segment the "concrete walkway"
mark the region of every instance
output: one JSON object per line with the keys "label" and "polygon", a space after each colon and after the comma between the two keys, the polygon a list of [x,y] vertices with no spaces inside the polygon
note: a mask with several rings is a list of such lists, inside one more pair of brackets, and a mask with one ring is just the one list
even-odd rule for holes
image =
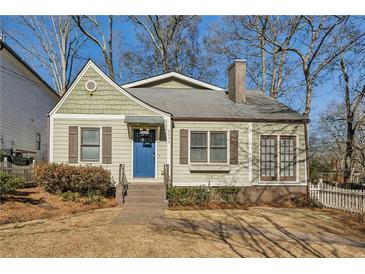
{"label": "concrete walkway", "polygon": [[121,225],[121,224],[138,225],[146,224],[159,225],[164,224],[166,219],[165,214],[163,209],[121,209],[120,213],[112,220],[112,224]]}

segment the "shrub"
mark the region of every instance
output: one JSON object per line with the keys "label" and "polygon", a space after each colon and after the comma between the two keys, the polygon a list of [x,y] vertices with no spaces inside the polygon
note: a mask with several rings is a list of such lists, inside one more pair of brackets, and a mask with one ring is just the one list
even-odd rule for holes
{"label": "shrub", "polygon": [[169,201],[169,205],[172,206],[183,206],[200,205],[207,204],[209,201],[209,188],[204,186],[201,186],[197,187],[172,187],[168,188],[167,193],[167,197]]}
{"label": "shrub", "polygon": [[2,171],[0,171],[0,196],[4,195],[5,194],[10,193],[14,191],[18,188],[22,187],[24,185],[25,181],[23,177],[15,176]]}
{"label": "shrub", "polygon": [[42,188],[51,193],[76,192],[83,196],[93,194],[106,195],[111,187],[111,175],[109,171],[101,167],[92,166],[72,166],[64,164],[43,164],[41,165],[36,165],[34,169],[34,178]]}
{"label": "shrub", "polygon": [[85,205],[96,204],[100,205],[100,204],[104,202],[104,197],[102,195],[96,194],[89,194],[83,202]]}
{"label": "shrub", "polygon": [[66,191],[68,192],[59,193],[59,195],[62,199],[64,201],[73,201],[75,202],[79,200],[80,196],[81,195],[77,192],[76,192]]}
{"label": "shrub", "polygon": [[236,186],[223,186],[214,189],[215,193],[217,194],[220,201],[220,202],[227,203],[236,203],[237,201],[237,197],[239,190],[240,192],[240,187]]}

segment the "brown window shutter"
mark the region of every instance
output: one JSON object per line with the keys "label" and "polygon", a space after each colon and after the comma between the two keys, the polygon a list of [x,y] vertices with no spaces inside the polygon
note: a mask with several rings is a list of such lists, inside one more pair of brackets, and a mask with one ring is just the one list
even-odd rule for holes
{"label": "brown window shutter", "polygon": [[78,163],[78,127],[76,126],[69,126],[69,138],[68,142],[69,142],[68,158],[68,162],[71,163]]}
{"label": "brown window shutter", "polygon": [[180,164],[188,164],[188,130],[186,129],[180,129]]}
{"label": "brown window shutter", "polygon": [[105,164],[111,164],[112,162],[112,127],[103,127],[102,132],[102,163]]}
{"label": "brown window shutter", "polygon": [[238,130],[231,130],[230,133],[230,164],[235,165],[239,164],[238,163]]}

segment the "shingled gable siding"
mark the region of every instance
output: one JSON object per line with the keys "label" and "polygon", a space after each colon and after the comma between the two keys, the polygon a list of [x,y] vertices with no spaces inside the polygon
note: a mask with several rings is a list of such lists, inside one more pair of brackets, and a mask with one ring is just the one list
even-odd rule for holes
{"label": "shingled gable siding", "polygon": [[[149,115],[156,115],[156,113],[146,108],[134,101],[130,99],[114,87],[101,76],[91,67],[90,67],[79,81],[63,103],[58,110],[57,113],[80,114],[117,114]],[[85,88],[85,83],[89,80],[94,80],[97,84],[97,89],[91,97]]]}
{"label": "shingled gable siding", "polygon": [[[68,130],[69,126],[82,127],[96,127],[100,128],[107,127],[111,129],[111,157],[107,156],[102,158],[104,163],[95,163],[91,165],[100,165],[111,171],[114,182],[118,181],[119,173],[119,164],[126,164],[126,175],[129,181],[132,182],[132,141],[128,135],[128,129],[122,118],[119,120],[115,120],[92,119],[88,120],[84,118],[77,119],[77,114],[92,114],[95,118],[95,114],[114,115],[159,115],[154,112],[132,100],[123,94],[102,77],[90,66],[83,76],[60,107],[57,112],[61,114],[75,114],[75,119],[54,118],[53,127],[53,162],[60,163],[67,163],[69,159],[68,156]],[[163,178],[163,165],[167,163],[167,143],[164,139],[157,141],[157,153],[156,157],[157,163],[157,181],[162,182]],[[96,81],[98,87],[91,97],[84,87],[86,81],[91,79]],[[107,153],[104,146],[106,142],[102,142],[102,151]],[[168,128],[167,123],[164,128]]]}
{"label": "shingled gable siding", "polygon": [[[206,184],[217,185],[228,185],[249,186],[248,152],[249,148],[248,141],[249,123],[243,122],[191,122],[175,121],[173,148],[173,171],[174,185],[189,186]],[[230,173],[225,173],[204,172],[198,173],[199,172],[190,173],[190,164],[180,164],[180,129],[184,129],[204,131],[238,131],[238,165],[230,164]],[[298,144],[299,176],[299,183],[305,184],[305,166],[304,162],[305,150],[303,124],[281,124],[259,123],[253,123],[252,128],[252,149],[253,153],[252,160],[252,184],[259,184],[259,134],[277,134],[298,135],[299,140]]]}

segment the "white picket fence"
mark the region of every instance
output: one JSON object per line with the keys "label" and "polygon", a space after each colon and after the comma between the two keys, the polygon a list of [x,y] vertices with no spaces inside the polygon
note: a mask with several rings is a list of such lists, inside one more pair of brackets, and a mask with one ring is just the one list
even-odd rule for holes
{"label": "white picket fence", "polygon": [[360,189],[355,190],[353,189],[345,189],[330,185],[325,183],[320,180],[318,184],[310,183],[310,197],[313,201],[318,203],[325,207],[343,210],[345,211],[365,213],[365,191]]}

